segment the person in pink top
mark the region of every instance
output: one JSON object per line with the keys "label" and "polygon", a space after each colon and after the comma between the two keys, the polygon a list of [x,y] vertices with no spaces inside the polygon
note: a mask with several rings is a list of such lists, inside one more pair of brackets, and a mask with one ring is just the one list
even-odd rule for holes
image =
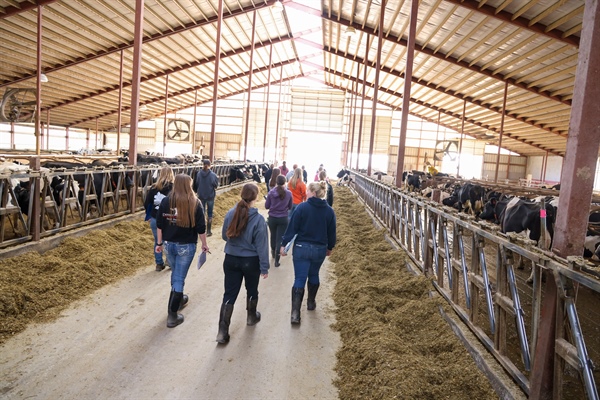
{"label": "person in pink top", "polygon": [[290,218],[294,210],[298,205],[306,200],[306,185],[303,181],[302,172],[302,168],[297,168],[288,183],[288,189],[291,190],[293,203],[292,208],[289,213]]}
{"label": "person in pink top", "polygon": [[281,175],[286,176],[289,171],[288,167],[286,165],[286,161],[283,161],[281,166],[279,167]]}

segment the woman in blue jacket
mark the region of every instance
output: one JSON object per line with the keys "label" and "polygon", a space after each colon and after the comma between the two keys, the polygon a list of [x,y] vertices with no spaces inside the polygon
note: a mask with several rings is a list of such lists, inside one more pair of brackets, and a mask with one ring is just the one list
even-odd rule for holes
{"label": "woman in blue jacket", "polygon": [[226,343],[230,340],[229,328],[232,312],[243,281],[245,281],[247,296],[247,325],[254,325],[260,321],[261,315],[256,311],[258,299],[258,287],[260,276],[264,279],[268,277],[269,266],[267,225],[264,218],[254,206],[259,192],[258,186],[253,183],[248,183],[243,186],[241,193],[241,199],[236,206],[229,210],[225,217],[222,229],[222,238],[226,241],[225,248],[225,258],[223,264],[225,290],[220,312],[219,329],[216,341],[222,344]]}
{"label": "woman in blue jacket", "polygon": [[325,181],[310,183],[307,188],[307,201],[298,205],[292,214],[288,227],[283,237],[280,250],[281,255],[285,257],[285,246],[293,240],[293,259],[295,278],[292,290],[291,324],[300,324],[300,310],[304,295],[306,283],[308,279],[307,310],[316,310],[316,295],[320,284],[319,271],[326,256],[329,256],[336,243],[336,217],[334,211],[327,203],[325,199],[327,194],[327,185]]}
{"label": "woman in blue jacket", "polygon": [[157,252],[156,249],[158,241],[157,238],[157,225],[156,220],[159,207],[163,199],[168,196],[168,195],[172,189],[174,178],[174,174],[172,170],[169,166],[166,166],[161,169],[156,183],[152,185],[147,194],[145,200],[144,205],[146,212],[146,220],[149,220],[150,226],[154,236],[154,245],[153,247],[156,265],[155,270],[160,272],[165,269],[165,264],[163,260],[163,256],[162,252]]}

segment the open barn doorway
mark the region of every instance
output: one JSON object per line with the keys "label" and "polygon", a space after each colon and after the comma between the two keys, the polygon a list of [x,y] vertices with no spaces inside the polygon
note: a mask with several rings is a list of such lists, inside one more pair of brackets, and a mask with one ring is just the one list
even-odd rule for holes
{"label": "open barn doorway", "polygon": [[286,157],[287,164],[290,168],[293,164],[304,165],[308,175],[308,181],[312,182],[319,165],[322,164],[327,171],[328,177],[335,177],[340,168],[340,164],[342,144],[342,135],[338,134],[315,133],[295,131],[290,131],[288,135]]}

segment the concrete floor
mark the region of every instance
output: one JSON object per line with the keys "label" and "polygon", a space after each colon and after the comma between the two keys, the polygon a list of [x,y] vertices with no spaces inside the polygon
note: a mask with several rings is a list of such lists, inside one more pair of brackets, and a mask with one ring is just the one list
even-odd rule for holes
{"label": "concrete floor", "polygon": [[156,273],[152,265],[134,276],[100,290],[73,305],[55,322],[33,326],[7,341],[0,349],[0,397],[7,399],[324,399],[337,399],[337,389],[333,386],[335,353],[340,344],[339,334],[330,328],[334,318],[331,294],[334,284],[327,259],[321,270],[322,285],[317,298],[317,311],[307,312],[304,299],[301,326],[290,325],[290,293],[293,280],[292,256],[284,257],[280,268],[271,267],[269,278],[260,281],[258,310],[262,313],[262,321],[255,326],[246,326],[245,289],[241,292],[235,307],[230,328],[231,339],[228,345],[217,345],[218,316],[223,292],[223,241],[218,228],[209,240],[211,251],[206,264],[198,271],[193,263],[186,281],[185,293],[190,296],[190,304],[182,311],[186,322],[173,329],[166,328],[167,304],[170,288],[170,269]]}

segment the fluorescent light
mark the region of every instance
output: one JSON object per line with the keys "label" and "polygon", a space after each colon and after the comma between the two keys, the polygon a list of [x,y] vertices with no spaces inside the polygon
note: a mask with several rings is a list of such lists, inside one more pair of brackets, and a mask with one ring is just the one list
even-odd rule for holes
{"label": "fluorescent light", "polygon": [[43,83],[47,83],[49,81],[47,76],[45,74],[41,74],[40,77],[40,81]]}
{"label": "fluorescent light", "polygon": [[354,27],[350,26],[348,26],[344,32],[347,37],[351,37],[355,35],[356,33],[356,29]]}
{"label": "fluorescent light", "polygon": [[283,3],[279,0],[278,0],[273,4],[273,8],[277,10],[282,10],[284,7]]}

